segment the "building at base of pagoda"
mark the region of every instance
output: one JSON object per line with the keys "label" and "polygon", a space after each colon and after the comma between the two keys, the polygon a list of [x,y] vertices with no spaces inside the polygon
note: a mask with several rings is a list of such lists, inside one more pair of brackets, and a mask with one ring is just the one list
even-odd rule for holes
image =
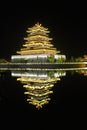
{"label": "building at base of pagoda", "polygon": [[41,24],[38,23],[33,26],[34,27],[28,28],[27,33],[28,33],[26,38],[24,38],[25,42],[23,45],[23,46],[18,52],[17,50],[17,55],[12,55],[11,58],[11,62],[16,63],[30,63],[35,62],[35,63],[39,62],[37,63],[42,62],[53,62],[64,61],[66,60],[66,56],[64,55],[58,54],[61,52],[56,50],[58,49],[54,48],[54,47],[52,43],[51,44],[52,38],[49,38],[49,33],[48,28],[44,28]]}
{"label": "building at base of pagoda", "polygon": [[45,62],[43,63],[47,62],[45,63],[54,62],[59,62],[57,61],[61,62],[59,61],[65,61],[66,60],[66,56],[64,55],[59,55],[61,54],[55,55],[48,55],[44,54],[40,54],[38,55],[12,55],[11,58],[11,62],[16,63],[38,63],[36,62],[41,63]]}

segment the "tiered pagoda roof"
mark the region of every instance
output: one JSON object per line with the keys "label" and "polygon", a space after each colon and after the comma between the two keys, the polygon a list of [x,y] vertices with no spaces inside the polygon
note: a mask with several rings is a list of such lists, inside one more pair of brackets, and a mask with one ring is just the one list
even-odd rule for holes
{"label": "tiered pagoda roof", "polygon": [[46,54],[48,55],[53,54],[53,55],[58,53],[60,52],[55,49],[57,48],[54,48],[52,42],[51,44],[52,38],[49,38],[49,33],[48,28],[44,28],[41,24],[38,23],[33,26],[34,27],[28,28],[27,33],[28,33],[26,38],[24,38],[25,42],[23,45],[23,49],[22,47],[20,51],[17,51],[17,54],[25,55],[29,55],[42,54]]}

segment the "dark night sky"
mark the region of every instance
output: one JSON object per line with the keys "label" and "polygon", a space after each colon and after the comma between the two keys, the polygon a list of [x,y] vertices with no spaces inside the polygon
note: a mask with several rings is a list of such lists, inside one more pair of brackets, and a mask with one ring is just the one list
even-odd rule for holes
{"label": "dark night sky", "polygon": [[[53,39],[54,46],[58,48],[61,52],[62,53],[69,57],[73,56],[75,57],[82,56],[87,53],[87,18],[86,9],[83,5],[83,7],[77,3],[66,3],[66,6],[63,2],[60,6],[60,3],[52,3],[46,4],[48,3],[43,1],[37,2],[36,0],[36,3],[28,3],[30,4],[25,3],[24,5],[19,4],[19,6],[17,3],[10,6],[10,3],[9,6],[6,3],[2,5],[1,4],[2,8],[0,8],[0,58],[4,58],[8,60],[10,60],[11,55],[15,54],[17,50],[19,50],[22,45],[24,42],[23,38],[26,36],[26,32],[27,28],[32,26],[39,21],[43,26],[48,28],[50,32],[50,37],[54,38]],[[9,76],[11,74],[5,74],[7,75],[1,77],[4,79],[0,79],[0,85],[2,85],[0,93],[4,93],[5,97],[5,103],[7,100],[7,104],[2,103],[0,103],[4,105],[1,107],[0,105],[0,117],[2,112],[2,118],[4,114],[4,118],[3,122],[7,122],[8,118],[15,120],[16,117],[15,125],[17,125],[17,119],[18,121],[19,126],[23,126],[23,122],[26,127],[30,128],[30,126],[34,126],[33,122],[37,124],[36,128],[41,128],[40,125],[42,125],[44,129],[49,128],[52,126],[55,128],[59,128],[59,126],[63,127],[63,123],[65,123],[67,127],[71,122],[71,128],[74,124],[72,117],[76,123],[77,125],[77,120],[79,119],[86,114],[87,106],[86,107],[87,95],[86,91],[87,92],[86,88],[87,84],[86,81],[86,77],[82,78],[83,76],[74,75],[76,76],[74,77],[70,76],[69,74],[67,78],[62,78],[62,80],[59,84],[55,85],[58,88],[54,88],[54,96],[52,96],[52,100],[56,102],[52,102],[46,107],[40,111],[36,111],[33,106],[29,106],[25,103],[24,105],[23,89],[19,88],[18,87],[18,86],[22,87],[21,83],[16,82],[15,83],[16,79]],[[21,123],[19,123],[19,120],[21,120]],[[65,119],[68,118],[67,120]],[[24,122],[27,121],[26,123]]]}
{"label": "dark night sky", "polygon": [[24,5],[15,7],[9,7],[7,6],[5,10],[2,9],[0,13],[1,13],[0,28],[0,46],[1,44],[0,50],[1,54],[0,57],[2,58],[6,58],[10,60],[10,56],[20,49],[20,48],[24,42],[23,38],[26,36],[26,31],[28,27],[32,27],[33,25],[39,21],[43,26],[48,28],[50,32],[50,37],[52,37],[54,46],[61,51],[61,53],[65,54],[68,57],[73,56],[75,57],[82,56],[87,53],[87,40],[86,36],[87,32],[87,22],[86,9],[84,8],[85,9],[75,6],[77,7],[73,6],[68,8],[68,4],[67,6],[54,6],[50,5],[42,4],[43,6],[39,5],[41,4],[35,4],[38,6],[36,6],[32,4],[31,3],[29,7]]}

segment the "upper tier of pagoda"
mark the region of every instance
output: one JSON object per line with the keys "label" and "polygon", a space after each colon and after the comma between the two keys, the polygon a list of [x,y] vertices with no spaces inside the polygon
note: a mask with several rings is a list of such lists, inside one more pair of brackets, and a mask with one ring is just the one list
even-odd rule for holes
{"label": "upper tier of pagoda", "polygon": [[28,33],[26,38],[24,38],[25,42],[23,45],[23,48],[19,49],[21,50],[16,52],[19,54],[24,55],[28,55],[43,54],[49,54],[47,55],[53,54],[53,55],[58,53],[60,52],[55,49],[57,48],[54,48],[52,42],[51,44],[52,38],[50,38],[48,34],[49,34],[48,28],[44,28],[41,24],[38,23],[33,26],[34,27],[28,28],[27,33]]}
{"label": "upper tier of pagoda", "polygon": [[39,21],[37,24],[34,24],[36,25],[30,28],[28,28],[27,32],[33,34],[34,34],[38,31],[39,34],[45,34],[49,33],[48,28],[44,28],[40,23],[39,25]]}

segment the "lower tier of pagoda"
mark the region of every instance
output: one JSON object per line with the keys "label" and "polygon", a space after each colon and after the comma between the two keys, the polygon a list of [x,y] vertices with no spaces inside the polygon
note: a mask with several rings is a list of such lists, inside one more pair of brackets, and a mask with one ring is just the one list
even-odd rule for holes
{"label": "lower tier of pagoda", "polygon": [[32,55],[37,54],[53,54],[53,55],[58,53],[59,52],[54,49],[37,49],[35,50],[25,50],[17,51],[17,54],[26,55],[31,55],[34,54]]}

